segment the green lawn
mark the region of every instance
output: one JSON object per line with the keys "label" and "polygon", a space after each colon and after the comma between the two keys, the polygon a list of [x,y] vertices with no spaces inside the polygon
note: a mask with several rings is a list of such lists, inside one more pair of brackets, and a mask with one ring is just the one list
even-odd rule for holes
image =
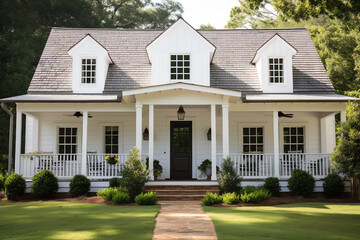
{"label": "green lawn", "polygon": [[114,206],[91,204],[60,202],[32,202],[28,203],[0,204],[0,235],[2,240],[7,239],[138,239],[151,239],[155,221],[155,217],[159,209],[159,206]]}
{"label": "green lawn", "polygon": [[234,239],[238,240],[261,239],[297,239],[301,240],[318,239],[322,239],[326,240],[333,239],[360,239],[360,204],[348,204],[312,203],[301,203],[297,204],[290,204],[267,207],[236,207],[232,208],[216,207],[204,207],[205,212],[210,216],[214,223],[217,235],[220,240],[229,240]]}

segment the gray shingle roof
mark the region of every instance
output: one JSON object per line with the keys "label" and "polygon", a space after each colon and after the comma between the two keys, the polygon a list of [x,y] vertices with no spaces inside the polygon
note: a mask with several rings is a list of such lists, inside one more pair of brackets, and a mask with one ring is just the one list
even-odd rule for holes
{"label": "gray shingle roof", "polygon": [[[51,32],[36,70],[29,88],[28,92],[71,92],[72,70],[72,59],[66,52],[88,33],[108,50],[114,64],[109,66],[108,74],[105,86],[105,92],[117,92],[126,89],[137,88],[150,85],[151,77],[151,68],[145,47],[164,30],[127,30],[105,29],[85,29],[53,28]],[[296,29],[266,29],[262,30],[254,29],[224,30],[198,30],[202,35],[217,47],[210,71],[210,78],[212,87],[251,92],[260,92],[260,84],[255,66],[250,63],[256,51],[260,47],[270,38],[277,33],[299,51],[293,59],[294,92],[330,92],[334,91],[333,87],[306,28],[298,28]]]}

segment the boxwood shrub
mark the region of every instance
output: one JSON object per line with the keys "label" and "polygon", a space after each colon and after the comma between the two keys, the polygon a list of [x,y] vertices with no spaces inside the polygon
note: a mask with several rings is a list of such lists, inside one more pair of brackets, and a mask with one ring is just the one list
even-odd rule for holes
{"label": "boxwood shrub", "polygon": [[239,203],[240,199],[239,195],[234,192],[232,193],[226,193],[222,195],[222,199],[224,203],[232,205],[232,204],[236,204]]}
{"label": "boxwood shrub", "polygon": [[25,193],[26,185],[26,183],[24,179],[21,175],[12,173],[6,180],[5,183],[5,193],[6,197],[10,200],[16,200]]}
{"label": "boxwood shrub", "polygon": [[131,202],[131,200],[130,195],[126,192],[116,192],[112,199],[113,202],[117,204],[127,203]]}
{"label": "boxwood shrub", "polygon": [[33,179],[32,180],[32,186],[31,184],[32,193],[35,197],[42,198],[47,198],[53,196],[58,190],[58,180],[51,171],[47,170],[41,170],[41,171],[34,175]]}
{"label": "boxwood shrub", "polygon": [[215,193],[210,192],[206,192],[206,194],[202,200],[202,203],[207,206],[210,206],[216,204],[222,203],[222,197],[219,195]]}
{"label": "boxwood shrub", "polygon": [[97,191],[97,195],[102,197],[105,201],[112,201],[114,196],[119,192],[128,193],[128,190],[124,187],[120,187],[116,188],[109,188]]}
{"label": "boxwood shrub", "polygon": [[90,188],[90,181],[86,176],[82,175],[75,175],[71,181],[70,184],[70,192],[72,195],[72,196],[76,197],[80,196],[85,195],[89,192]]}
{"label": "boxwood shrub", "polygon": [[325,177],[323,185],[324,191],[325,194],[329,197],[333,197],[338,195],[344,191],[344,184],[343,180],[338,174],[334,172],[335,173],[330,173],[329,175]]}
{"label": "boxwood shrub", "polygon": [[153,205],[157,203],[157,196],[156,192],[148,192],[146,193],[142,193],[136,196],[134,201],[140,205]]}
{"label": "boxwood shrub", "polygon": [[280,186],[279,179],[276,177],[269,177],[265,179],[264,188],[268,190],[273,195],[271,196],[275,196],[279,195],[281,187]]}
{"label": "boxwood shrub", "polygon": [[5,185],[6,177],[4,175],[0,175],[0,192],[4,190],[5,189]]}
{"label": "boxwood shrub", "polygon": [[249,193],[245,192],[241,194],[240,198],[242,202],[247,203],[255,203],[263,201],[268,199],[271,197],[271,193],[266,189],[261,187],[258,187],[253,191]]}
{"label": "boxwood shrub", "polygon": [[125,186],[123,185],[123,181],[122,178],[121,178],[114,177],[110,179],[109,182],[109,187],[112,188],[116,188],[121,186]]}
{"label": "boxwood shrub", "polygon": [[311,194],[314,190],[315,186],[315,181],[312,175],[311,175],[305,171],[299,169],[295,169],[292,173],[290,178],[288,180],[288,187],[290,191],[291,194],[297,196],[307,196]]}

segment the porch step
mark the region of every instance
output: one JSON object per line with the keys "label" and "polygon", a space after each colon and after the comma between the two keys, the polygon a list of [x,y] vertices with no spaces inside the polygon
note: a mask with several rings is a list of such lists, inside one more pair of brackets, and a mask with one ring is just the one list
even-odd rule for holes
{"label": "porch step", "polygon": [[210,192],[219,193],[218,185],[145,185],[145,191],[148,192],[153,191],[157,193],[158,200],[163,201],[188,201],[201,200],[205,196],[206,192]]}

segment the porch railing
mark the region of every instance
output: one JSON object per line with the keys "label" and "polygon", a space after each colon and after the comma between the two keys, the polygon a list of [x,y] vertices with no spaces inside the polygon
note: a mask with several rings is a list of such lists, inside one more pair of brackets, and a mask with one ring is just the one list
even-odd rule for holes
{"label": "porch railing", "polygon": [[[57,178],[67,179],[71,178],[77,174],[82,174],[82,154],[21,154],[19,170],[21,175],[25,178],[32,178],[37,173],[44,169],[52,171]],[[119,153],[118,156],[119,162],[115,164],[108,164],[105,158],[108,154],[87,154],[86,163],[86,176],[91,179],[103,179],[121,176],[120,171],[121,167],[128,158],[129,154]],[[142,154],[142,161],[145,165],[147,154]]]}

